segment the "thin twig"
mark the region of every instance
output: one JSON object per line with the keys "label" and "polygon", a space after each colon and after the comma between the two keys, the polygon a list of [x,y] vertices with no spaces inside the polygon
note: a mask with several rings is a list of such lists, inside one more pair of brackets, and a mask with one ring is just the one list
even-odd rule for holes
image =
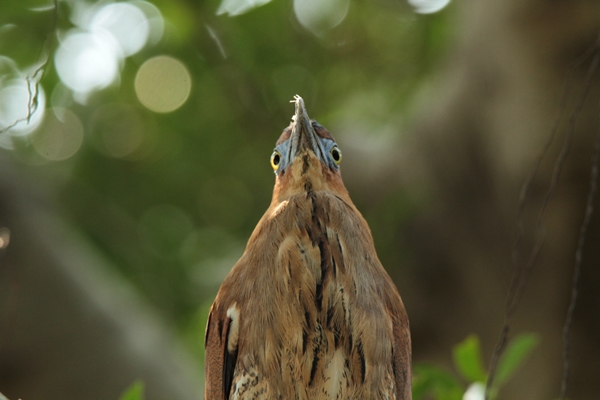
{"label": "thin twig", "polygon": [[557,131],[562,111],[558,116],[554,126],[544,146],[536,159],[533,170],[521,191],[517,213],[517,223],[518,235],[513,252],[513,257],[516,263],[515,270],[507,298],[504,322],[501,333],[490,363],[488,380],[486,384],[485,399],[489,399],[499,360],[505,349],[512,319],[517,309],[524,290],[542,247],[545,239],[544,219],[548,205],[557,188],[559,179],[570,150],[575,129],[577,119],[582,110],[591,85],[591,80],[598,66],[599,58],[597,43],[592,48],[575,61],[571,67],[565,87],[565,91],[561,100],[561,107],[565,107],[570,89],[573,71],[594,53],[594,57],[588,70],[585,83],[579,100],[570,116],[562,148],[555,164],[549,188],[545,196],[538,215],[536,229],[536,241],[526,264],[521,268],[518,258],[517,246],[524,235],[524,230],[522,216],[527,193],[542,160],[549,148]]}
{"label": "thin twig", "polygon": [[45,58],[41,65],[36,68],[32,74],[26,76],[25,80],[27,84],[28,98],[27,115],[14,121],[10,124],[0,130],[0,134],[7,132],[16,126],[25,122],[29,124],[33,115],[37,111],[39,104],[39,85],[45,74],[52,54],[51,48],[52,49],[54,41],[54,33],[56,32],[58,20],[58,0],[53,0],[53,18],[51,30],[43,44],[41,51],[41,53],[45,53]]}
{"label": "thin twig", "polygon": [[[585,215],[581,227],[577,248],[575,254],[575,263],[573,273],[570,302],[566,317],[563,333],[563,374],[561,383],[560,400],[564,400],[566,395],[570,370],[570,333],[573,316],[578,297],[583,251],[587,235],[587,231],[594,211],[594,202],[597,191],[598,181],[598,161],[600,154],[600,126],[596,136],[595,146],[592,157],[590,180],[590,187],[587,198],[587,203]],[[600,55],[598,52],[595,57],[597,69],[598,61]]]}

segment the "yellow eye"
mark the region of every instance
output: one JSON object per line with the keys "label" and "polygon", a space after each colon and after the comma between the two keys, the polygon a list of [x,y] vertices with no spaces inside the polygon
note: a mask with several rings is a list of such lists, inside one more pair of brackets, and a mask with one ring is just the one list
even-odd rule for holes
{"label": "yellow eye", "polygon": [[281,155],[278,151],[274,151],[271,157],[270,161],[272,168],[276,171],[278,170],[280,162],[281,162]]}
{"label": "yellow eye", "polygon": [[338,165],[341,163],[342,159],[342,153],[340,149],[336,146],[334,146],[330,151],[330,153],[336,165]]}

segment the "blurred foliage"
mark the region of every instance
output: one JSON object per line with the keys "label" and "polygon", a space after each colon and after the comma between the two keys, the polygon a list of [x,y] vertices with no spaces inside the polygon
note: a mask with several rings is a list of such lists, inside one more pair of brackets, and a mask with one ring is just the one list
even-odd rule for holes
{"label": "blurred foliage", "polygon": [[539,343],[539,339],[537,335],[533,334],[523,334],[518,336],[512,341],[509,344],[498,365],[497,374],[495,381],[495,386],[493,389],[500,387],[511,377],[527,356]]}
{"label": "blurred foliage", "polygon": [[435,400],[461,400],[464,392],[463,385],[454,375],[440,367],[428,364],[421,363],[414,365],[413,370],[414,377],[413,382],[413,399],[418,400],[432,398]]}
{"label": "blurred foliage", "polygon": [[[454,364],[458,376],[451,373],[440,367],[425,363],[419,363],[414,366],[413,393],[413,400],[419,400],[429,399],[436,400],[466,400],[483,399],[483,393],[488,377],[482,355],[480,340],[476,335],[470,335],[452,349]],[[518,335],[509,343],[505,352],[500,359],[496,375],[489,396],[490,400],[497,398],[499,390],[507,381],[522,365],[527,357],[539,342],[538,335],[530,333]]]}
{"label": "blurred foliage", "polygon": [[[59,1],[56,16],[48,0],[3,0],[0,15],[0,52],[26,72],[50,56],[42,83],[49,107],[63,107],[75,113],[84,130],[83,142],[76,154],[64,161],[48,161],[35,152],[30,137],[14,137],[12,155],[46,179],[68,219],[77,226],[167,319],[177,325],[200,359],[207,309],[226,273],[241,255],[247,238],[269,203],[274,180],[268,159],[279,134],[287,124],[294,108],[288,103],[295,93],[304,96],[310,114],[333,132],[342,148],[357,138],[364,149],[382,141],[397,146],[407,125],[419,91],[427,84],[428,74],[451,42],[452,6],[434,15],[417,15],[405,2],[353,0],[343,22],[329,31],[313,34],[297,22],[290,0],[276,0],[237,17],[216,14],[220,1],[160,0],[153,1],[165,20],[162,38],[119,63],[120,76],[106,88],[77,99],[61,82],[52,56],[84,4],[93,4],[82,0]],[[370,223],[381,260],[391,274],[402,266],[408,252],[401,244],[402,225],[419,207],[403,192],[392,192],[385,198],[374,198],[348,175],[343,176],[355,202]],[[165,54],[183,62],[192,77],[190,98],[175,112],[159,114],[144,108],[136,96],[134,82],[138,69],[148,58]],[[135,151],[122,155],[111,153],[104,136],[119,131],[139,132],[140,142]],[[454,390],[451,380],[430,368],[419,367],[418,378]],[[346,153],[345,163],[352,164],[351,152]]]}
{"label": "blurred foliage", "polygon": [[144,400],[144,385],[142,381],[136,381],[126,389],[123,393],[119,398],[119,400]]}
{"label": "blurred foliage", "polygon": [[481,345],[478,337],[474,335],[471,335],[462,342],[454,347],[453,352],[453,359],[456,367],[461,376],[462,376],[470,382],[485,382],[487,373],[484,367],[481,351]]}

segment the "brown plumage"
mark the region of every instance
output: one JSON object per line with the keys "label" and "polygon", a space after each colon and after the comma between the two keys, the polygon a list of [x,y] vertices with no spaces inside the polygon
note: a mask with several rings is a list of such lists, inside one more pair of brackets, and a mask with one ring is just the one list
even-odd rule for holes
{"label": "brown plumage", "polygon": [[296,96],[296,111],[291,124],[281,135],[271,160],[277,175],[271,204],[250,237],[245,252],[224,281],[210,312],[205,338],[206,354],[206,400],[286,399],[411,399],[411,351],[408,319],[399,294],[377,257],[369,227],[350,199],[337,168],[342,155],[328,130],[308,118],[302,98]]}

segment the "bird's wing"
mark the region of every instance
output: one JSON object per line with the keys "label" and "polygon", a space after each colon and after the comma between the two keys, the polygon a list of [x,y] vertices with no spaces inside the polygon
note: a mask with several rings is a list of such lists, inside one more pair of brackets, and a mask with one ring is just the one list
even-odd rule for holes
{"label": "bird's wing", "polygon": [[206,329],[205,342],[205,400],[225,400],[229,399],[237,357],[237,328],[236,319],[237,315],[231,315],[231,312],[226,312],[215,304],[211,308]]}
{"label": "bird's wing", "polygon": [[394,337],[393,350],[393,367],[395,378],[395,382],[397,399],[402,400],[412,400],[411,373],[411,342],[408,318],[402,305],[402,309],[396,311],[393,315],[393,333]]}

